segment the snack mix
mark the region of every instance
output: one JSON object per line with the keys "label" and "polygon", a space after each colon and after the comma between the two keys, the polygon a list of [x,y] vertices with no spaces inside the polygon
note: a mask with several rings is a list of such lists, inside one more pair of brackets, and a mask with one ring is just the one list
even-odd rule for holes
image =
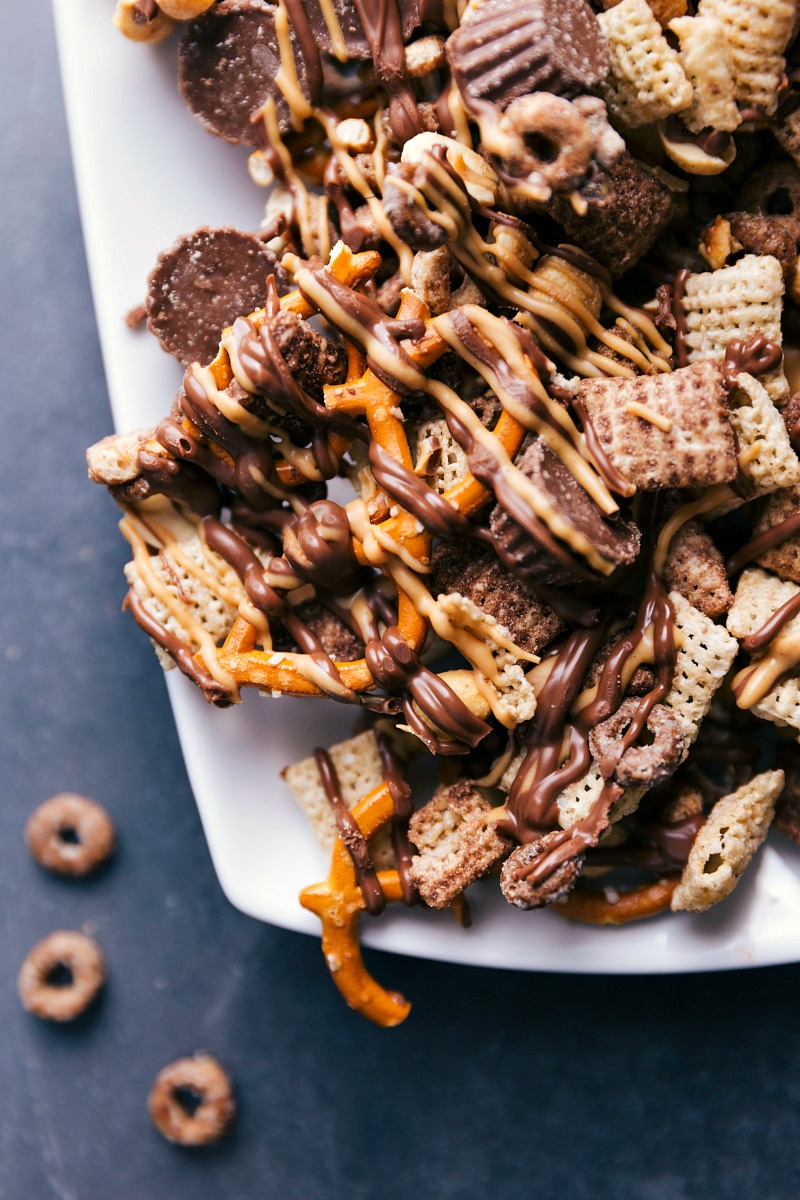
{"label": "snack mix", "polygon": [[[795,0],[362,0],[119,0],[115,22],[129,38],[156,42],[180,23],[179,86],[190,110],[213,135],[250,147],[249,177],[268,190],[260,229],[203,228],[179,239],[154,265],[145,306],[133,313],[186,368],[182,388],[157,428],[108,437],[88,450],[89,474],[117,500],[131,550],[126,605],[168,668],[176,665],[219,707],[237,702],[245,685],[269,695],[323,696],[358,709],[353,737],[283,772],[332,861],[327,879],[304,889],[299,902],[321,918],[325,960],[347,1003],[383,1026],[403,1021],[410,1005],[368,975],[358,948],[358,920],[393,901],[447,908],[468,925],[465,888],[487,874],[511,904],[597,924],[617,924],[671,910],[703,911],[730,894],[772,824],[800,844],[800,393],[795,346],[800,347],[800,18]],[[440,758],[439,785],[412,797],[404,768],[426,751]]]}

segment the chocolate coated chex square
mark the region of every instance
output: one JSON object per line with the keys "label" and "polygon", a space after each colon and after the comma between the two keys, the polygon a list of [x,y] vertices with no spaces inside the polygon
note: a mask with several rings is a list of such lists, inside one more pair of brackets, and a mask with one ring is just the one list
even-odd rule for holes
{"label": "chocolate coated chex square", "polygon": [[[592,426],[615,467],[640,490],[676,487],[709,486],[734,479],[738,470],[734,434],[728,418],[727,398],[720,369],[715,363],[703,362],[665,375],[582,380],[577,395],[583,401]],[[630,405],[643,406],[656,418],[672,425],[668,430],[629,410]]]}

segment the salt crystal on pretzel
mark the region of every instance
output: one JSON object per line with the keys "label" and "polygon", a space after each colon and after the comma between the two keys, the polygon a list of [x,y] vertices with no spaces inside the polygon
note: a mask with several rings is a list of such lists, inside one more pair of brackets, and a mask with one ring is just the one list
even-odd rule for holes
{"label": "salt crystal on pretzel", "polygon": [[690,131],[697,133],[706,128],[727,131],[735,130],[741,121],[735,98],[734,64],[732,51],[725,37],[724,27],[720,21],[710,16],[680,16],[670,21],[668,29],[680,39],[680,62],[693,87],[692,106],[682,114],[681,120]]}
{"label": "salt crystal on pretzel", "polygon": [[616,469],[640,489],[651,490],[669,487],[709,486],[734,479],[737,472],[736,452],[721,372],[715,364],[698,364],[668,374],[628,378],[582,380],[578,388],[578,397],[583,403],[593,428]]}
{"label": "salt crystal on pretzel", "polygon": [[[779,726],[790,726],[800,731],[800,683],[794,675],[781,680],[782,669],[791,669],[794,657],[800,656],[800,616],[794,616],[783,624],[774,641],[752,657],[751,666],[761,664],[762,669],[772,661],[775,665],[763,685],[758,690],[759,699],[751,704],[748,697],[740,694],[738,698],[757,716]],[[742,640],[754,634],[785,604],[800,594],[798,586],[758,568],[749,568],[742,573],[736,591],[733,605],[727,617],[728,630]],[[745,668],[735,678],[734,687],[739,680],[745,683],[749,668]],[[786,646],[786,653],[781,653],[781,646]]]}
{"label": "salt crystal on pretzel", "polygon": [[780,769],[759,774],[734,792],[717,801],[710,815],[696,837],[685,868],[671,901],[672,911],[704,912],[729,895],[766,837],[775,812],[775,803],[784,785],[784,773]]}
{"label": "salt crystal on pretzel", "polygon": [[[770,255],[747,255],[735,264],[712,272],[691,273],[686,280],[683,289],[682,306],[686,323],[686,340],[690,363],[708,360],[723,361],[729,341],[738,337],[746,342],[759,334],[778,345],[782,345],[781,319],[783,307],[784,283],[780,262]],[[788,386],[781,367],[763,376],[762,381],[773,401],[779,403],[788,398]]]}
{"label": "salt crystal on pretzel", "polygon": [[[379,786],[385,777],[385,770],[375,731],[369,730],[345,741],[328,747],[328,752],[335,768],[345,806],[351,811],[362,798]],[[324,788],[314,756],[309,757],[287,767],[281,772],[282,776],[310,823],[318,843],[327,855],[331,854],[338,834],[333,810]],[[394,866],[396,861],[389,830],[384,827],[370,842],[370,852],[375,866],[380,869]]]}
{"label": "salt crystal on pretzel", "polygon": [[[716,694],[738,653],[738,642],[731,634],[702,613],[676,591],[668,595],[674,611],[674,625],[676,648],[676,663],[671,687],[661,703],[672,711],[684,736],[684,761]],[[593,766],[583,777],[563,790],[557,799],[561,826],[567,828],[586,818],[600,795],[604,781],[597,766]],[[636,810],[644,789],[628,788],[614,806],[611,819],[616,820]]]}
{"label": "salt crystal on pretzel", "polygon": [[692,86],[685,74],[678,54],[672,49],[646,0],[624,0],[597,17],[608,46],[610,68],[603,90],[610,112],[629,128],[646,125],[687,109],[692,103]]}
{"label": "salt crystal on pretzel", "polygon": [[753,106],[762,110],[766,115],[772,115],[777,108],[778,94],[785,68],[784,51],[792,31],[796,15],[796,0],[700,0],[697,15],[714,17],[722,23],[725,37],[732,51],[736,90],[735,98],[744,107]]}
{"label": "salt crystal on pretzel", "polygon": [[464,779],[453,785],[438,788],[432,799],[412,816],[409,826],[409,838],[419,851],[412,860],[411,878],[426,903],[433,908],[444,908],[470,884],[481,876],[506,853],[512,843],[497,832],[494,823],[485,819],[492,808],[471,781]]}

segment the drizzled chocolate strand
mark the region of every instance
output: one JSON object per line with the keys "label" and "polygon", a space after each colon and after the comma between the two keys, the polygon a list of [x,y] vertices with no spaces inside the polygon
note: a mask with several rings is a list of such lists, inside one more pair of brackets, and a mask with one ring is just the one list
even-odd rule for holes
{"label": "drizzled chocolate strand", "polygon": [[741,640],[741,647],[749,654],[755,653],[765,648],[800,611],[800,593],[799,591],[774,612],[768,620],[754,633]]}
{"label": "drizzled chocolate strand", "polygon": [[326,749],[316,748],[313,753],[322,784],[333,813],[338,835],[349,854],[355,871],[357,883],[361,891],[367,911],[372,916],[380,915],[385,906],[385,899],[367,843],[355,819],[344,803],[337,771]]}
{"label": "drizzled chocolate strand", "polygon": [[768,551],[781,545],[786,541],[800,533],[800,512],[797,512],[748,541],[730,556],[725,563],[726,572],[730,577],[734,577],[750,562],[756,559]]}
{"label": "drizzled chocolate strand", "polygon": [[408,824],[413,811],[410,788],[403,775],[400,762],[393,750],[389,740],[381,729],[376,729],[375,734],[383,767],[384,776],[393,799],[394,809],[391,827],[391,836],[396,858],[404,905],[410,907],[421,901],[416,888],[411,879],[411,863],[415,850],[408,836]]}
{"label": "drizzled chocolate strand", "polygon": [[328,678],[334,687],[330,693],[334,698],[350,703],[358,703],[358,696],[345,686],[335,665],[316,636],[265,580],[263,565],[244,540],[213,517],[203,519],[204,536],[209,547],[217,552],[234,569],[244,585],[248,597],[255,607],[269,618],[281,620],[302,651],[311,657],[324,676]]}
{"label": "drizzled chocolate strand", "polygon": [[[490,732],[491,727],[470,710],[443,679],[426,667],[405,640],[397,627],[390,627],[379,641],[372,641],[366,646],[365,659],[376,684],[400,699],[407,724],[433,753],[448,755],[465,753]],[[440,739],[415,710],[412,701],[416,703],[421,712],[451,740]]]}
{"label": "drizzled chocolate strand", "polygon": [[137,623],[161,648],[167,652],[187,677],[199,687],[207,701],[221,707],[228,707],[233,699],[231,692],[215,679],[197,660],[189,647],[167,629],[165,625],[151,616],[140,597],[131,587],[123,603],[123,609],[129,609]]}

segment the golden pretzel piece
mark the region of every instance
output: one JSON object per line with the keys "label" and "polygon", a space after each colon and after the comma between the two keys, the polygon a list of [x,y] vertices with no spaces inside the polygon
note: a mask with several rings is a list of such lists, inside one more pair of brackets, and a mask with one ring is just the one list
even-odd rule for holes
{"label": "golden pretzel piece", "polygon": [[[322,923],[322,948],[333,980],[349,1006],[377,1024],[386,1027],[397,1025],[407,1018],[411,1005],[400,993],[387,991],[369,974],[362,958],[358,939],[359,917],[366,904],[357,882],[351,855],[338,837],[332,853],[331,868],[327,880],[303,889],[299,898],[302,905],[319,916]],[[384,782],[360,800],[351,811],[365,839],[369,839],[393,817],[394,803],[388,784]],[[398,870],[381,870],[376,874],[387,902],[403,900]]]}
{"label": "golden pretzel piece", "polygon": [[565,900],[552,906],[552,911],[569,920],[598,925],[620,925],[657,915],[668,908],[680,876],[676,874],[656,880],[621,894],[615,902],[610,901],[604,891],[592,891],[574,890],[568,894]]}

